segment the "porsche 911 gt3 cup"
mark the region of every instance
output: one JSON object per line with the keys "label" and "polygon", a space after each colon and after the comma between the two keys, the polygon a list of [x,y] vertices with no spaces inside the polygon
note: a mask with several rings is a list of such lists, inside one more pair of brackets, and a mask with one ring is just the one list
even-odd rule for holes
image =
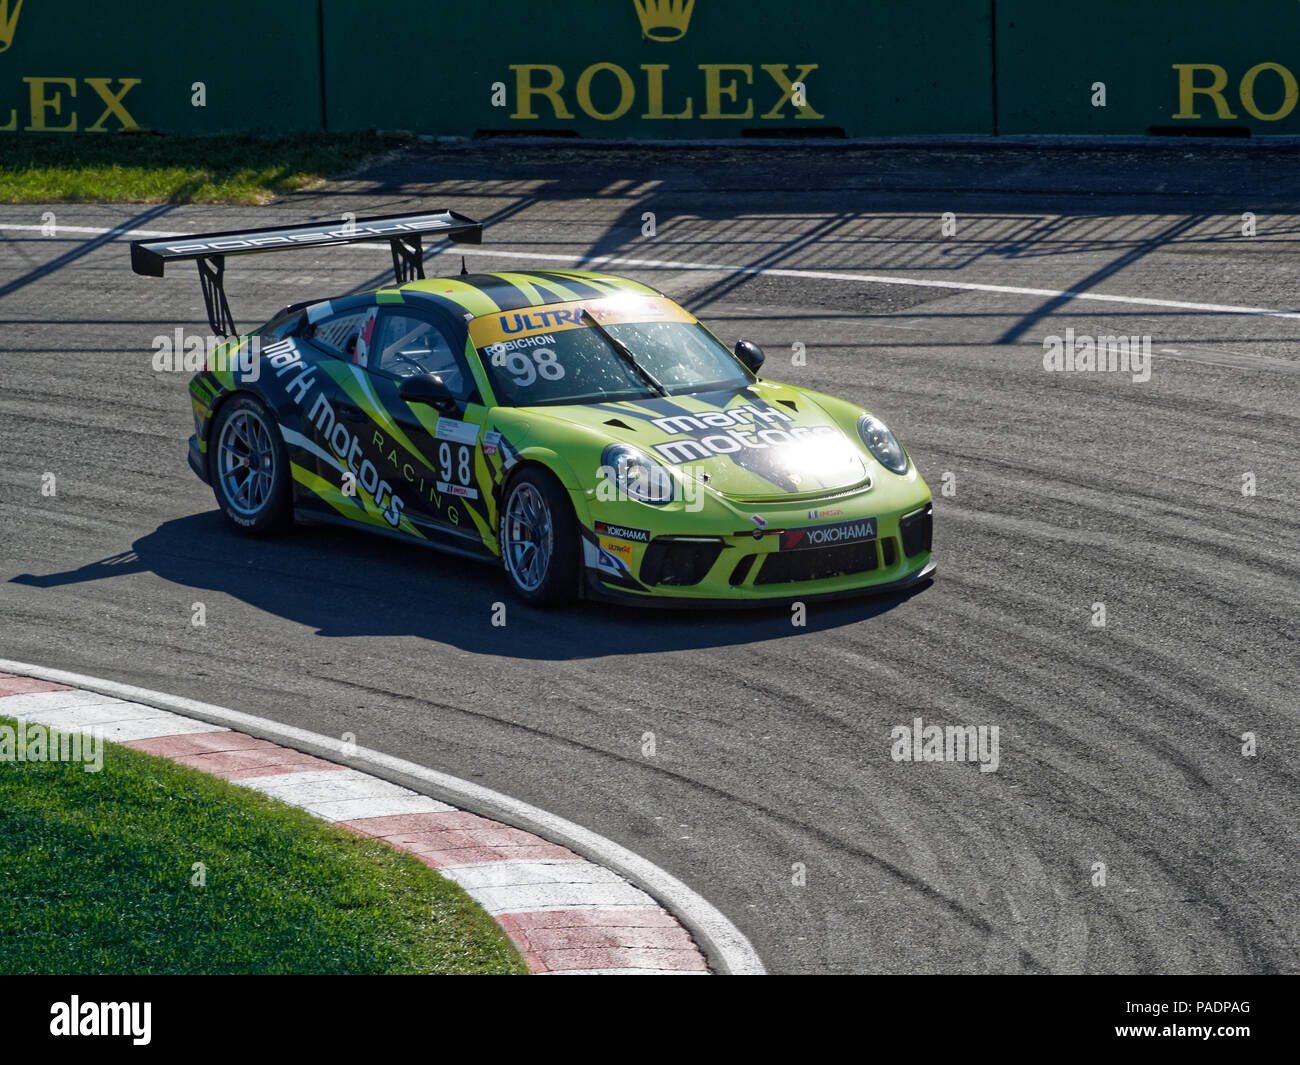
{"label": "porsche 911 gt3 cup", "polygon": [[262,534],[298,520],[338,522],[500,564],[517,594],[531,603],[559,603],[579,596],[671,605],[756,603],[899,590],[928,580],[932,573],[930,492],[905,450],[881,420],[846,401],[758,378],[763,352],[744,340],[730,350],[687,311],[647,284],[608,274],[565,270],[424,276],[422,238],[433,234],[478,243],[479,223],[448,211],[357,220],[341,227],[305,225],[133,243],[133,268],[160,277],[168,261],[197,260],[213,332],[235,333],[222,282],[227,255],[388,240],[392,248],[397,283],[368,293],[292,304],[257,331],[232,339],[190,384],[195,426],[188,461],[236,528]]}

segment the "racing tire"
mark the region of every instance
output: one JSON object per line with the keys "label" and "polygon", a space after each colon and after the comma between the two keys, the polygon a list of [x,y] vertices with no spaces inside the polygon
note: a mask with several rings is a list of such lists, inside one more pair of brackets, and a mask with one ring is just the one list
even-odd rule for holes
{"label": "racing tire", "polygon": [[226,516],[240,531],[250,535],[262,535],[283,529],[293,521],[289,463],[285,446],[274,417],[259,399],[247,393],[234,396],[221,407],[210,435],[209,474],[218,505]]}
{"label": "racing tire", "polygon": [[534,466],[525,468],[507,483],[501,510],[500,539],[504,568],[515,594],[528,603],[536,605],[556,605],[572,601],[576,596],[580,565],[580,534],[571,503],[563,486],[550,471]]}

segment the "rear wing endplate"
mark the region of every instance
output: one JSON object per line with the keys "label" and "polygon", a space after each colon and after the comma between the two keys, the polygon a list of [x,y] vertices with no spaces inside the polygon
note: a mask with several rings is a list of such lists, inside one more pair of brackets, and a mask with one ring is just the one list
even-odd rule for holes
{"label": "rear wing endplate", "polygon": [[457,242],[481,243],[482,224],[451,210],[348,220],[343,223],[314,223],[249,230],[237,230],[131,243],[131,262],[134,273],[161,278],[169,262],[193,260],[197,263],[208,320],[215,335],[234,336],[236,329],[224,289],[225,256],[361,243],[389,242],[392,253],[396,283],[424,278],[423,236],[442,236]]}

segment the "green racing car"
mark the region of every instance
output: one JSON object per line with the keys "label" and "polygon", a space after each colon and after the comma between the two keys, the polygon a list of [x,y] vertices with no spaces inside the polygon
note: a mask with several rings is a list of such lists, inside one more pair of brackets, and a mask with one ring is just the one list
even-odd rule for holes
{"label": "green racing car", "polygon": [[[894,591],[927,582],[933,573],[931,493],[905,450],[880,419],[846,401],[758,377],[763,352],[746,340],[729,349],[680,305],[640,282],[602,273],[555,269],[424,278],[422,238],[430,235],[478,243],[482,227],[455,212],[444,211],[134,242],[131,257],[136,272],[159,277],[170,260],[196,260],[214,333],[228,338],[190,382],[195,429],[188,460],[237,529],[260,535],[300,521],[341,523],[501,564],[515,592],[529,603],[552,604],[585,597],[664,605],[737,605]],[[392,247],[396,282],[374,291],[291,305],[255,331],[237,337],[222,284],[226,256],[381,241]]]}

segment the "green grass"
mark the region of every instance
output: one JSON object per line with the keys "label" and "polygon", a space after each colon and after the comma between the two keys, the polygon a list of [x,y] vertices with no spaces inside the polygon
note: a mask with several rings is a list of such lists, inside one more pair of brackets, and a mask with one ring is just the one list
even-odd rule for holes
{"label": "green grass", "polygon": [[[121,747],[106,745],[102,772],[86,772],[80,764],[0,762],[0,974],[523,973],[526,968],[501,928],[459,888],[407,854],[336,828],[294,808],[214,777]],[[196,862],[206,865],[206,886],[191,885]]]}
{"label": "green grass", "polygon": [[102,135],[5,134],[0,159],[0,203],[101,202],[263,204],[276,194],[312,187],[323,180],[353,172],[365,162],[397,147],[408,140],[397,133],[311,134],[277,137],[172,137],[140,132]]}

